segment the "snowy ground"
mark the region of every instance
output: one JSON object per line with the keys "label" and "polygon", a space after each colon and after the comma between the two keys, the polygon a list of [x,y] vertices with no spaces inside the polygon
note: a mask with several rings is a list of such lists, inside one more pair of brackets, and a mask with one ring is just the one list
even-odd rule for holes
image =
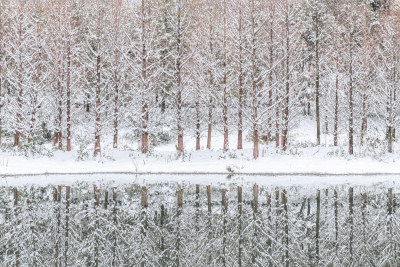
{"label": "snowy ground", "polygon": [[[385,147],[374,147],[372,151],[357,151],[356,156],[348,156],[346,146],[332,147],[332,136],[322,136],[322,146],[315,146],[315,139],[314,122],[306,119],[302,124],[291,132],[290,140],[291,144],[289,151],[285,153],[275,148],[274,144],[260,145],[261,157],[257,160],[252,160],[252,142],[245,142],[243,151],[233,149],[225,153],[221,151],[222,143],[222,134],[217,134],[213,137],[212,150],[194,151],[195,139],[187,134],[184,142],[186,151],[184,157],[177,159],[175,143],[155,147],[150,155],[143,155],[138,151],[137,146],[126,149],[127,145],[121,145],[125,150],[103,149],[103,154],[101,158],[94,159],[90,157],[84,160],[78,160],[79,156],[78,148],[71,152],[55,151],[51,157],[44,156],[26,157],[17,153],[5,152],[0,152],[0,175],[4,177],[9,175],[30,174],[48,174],[45,183],[87,179],[102,179],[100,173],[113,173],[122,177],[123,182],[134,181],[136,174],[165,174],[152,176],[157,180],[164,179],[166,174],[174,174],[177,181],[178,174],[197,173],[196,179],[204,179],[208,182],[212,182],[213,178],[204,178],[206,174],[223,174],[224,179],[229,174],[235,174],[236,177],[254,174],[260,175],[256,180],[260,182],[274,183],[278,181],[286,183],[312,183],[320,181],[337,181],[338,178],[321,176],[310,177],[310,175],[347,175],[344,180],[352,179],[357,182],[365,180],[362,174],[369,175],[375,174],[382,178],[369,178],[368,181],[375,179],[387,181],[395,179],[395,174],[400,174],[400,153],[387,154],[378,152]],[[24,181],[28,182],[39,183],[43,182],[39,176],[29,178],[25,176]],[[231,133],[230,140],[230,148],[236,148],[236,133]],[[67,174],[78,174],[66,180],[67,176],[55,178],[53,174]],[[272,175],[286,175],[280,178],[266,177]],[[80,175],[84,173],[98,173],[94,176]],[[2,178],[3,183],[16,178]],[[205,133],[201,141],[204,146],[206,142]],[[88,154],[92,152],[89,145]],[[357,179],[354,175],[361,175]],[[344,140],[344,135],[339,139]]]}

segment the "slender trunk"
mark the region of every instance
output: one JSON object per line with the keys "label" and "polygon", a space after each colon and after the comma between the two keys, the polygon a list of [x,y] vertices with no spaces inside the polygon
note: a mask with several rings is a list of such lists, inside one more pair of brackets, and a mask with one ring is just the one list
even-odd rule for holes
{"label": "slender trunk", "polygon": [[[274,53],[273,44],[274,38],[273,31],[273,27],[272,18],[271,20],[269,34],[270,39],[269,56],[269,82],[268,103],[268,109],[271,109],[272,105],[273,92],[272,88],[273,82],[273,71],[274,57],[273,59]],[[269,142],[272,140],[272,136],[271,132],[272,128],[272,113],[268,118],[268,127],[267,138],[267,142]]]}
{"label": "slender trunk", "polygon": [[255,13],[255,4],[253,0],[251,2],[251,20],[252,34],[251,47],[252,45],[251,52],[251,64],[252,64],[251,68],[252,90],[252,109],[253,131],[253,156],[256,160],[259,156],[259,147],[258,124],[258,96],[256,76],[256,36]]}
{"label": "slender trunk", "polygon": [[101,125],[100,106],[101,102],[100,98],[101,90],[100,86],[101,77],[100,70],[101,58],[99,54],[97,57],[96,64],[97,84],[96,88],[95,109],[95,121],[96,119],[95,126],[95,142],[94,157],[101,153]]}
{"label": "slender trunk", "polygon": [[71,36],[68,36],[67,47],[67,58],[66,79],[66,93],[67,97],[66,102],[67,108],[66,106],[67,111],[66,126],[67,142],[67,146],[66,150],[71,152],[71,42],[70,40]]}
{"label": "slender trunk", "polygon": [[213,101],[212,96],[210,96],[209,101],[209,105],[208,122],[207,140],[207,149],[211,149],[211,140],[212,128],[212,124],[213,108],[212,109]]}
{"label": "slender trunk", "polygon": [[223,90],[223,124],[224,138],[223,151],[227,151],[229,149],[229,145],[228,118],[228,102],[227,81],[227,61],[226,40],[226,0],[224,0],[223,15],[223,47],[223,58],[224,56],[223,65],[223,78],[222,82]]}
{"label": "slender trunk", "polygon": [[285,86],[285,90],[286,88],[285,95],[284,107],[283,122],[284,124],[282,134],[282,146],[284,151],[288,150],[287,149],[288,136],[289,118],[289,108],[290,86],[289,82],[290,76],[289,68],[290,58],[290,43],[289,36],[290,32],[289,25],[289,18],[287,13],[286,15],[286,52],[285,81],[286,79]]}
{"label": "slender trunk", "polygon": [[367,97],[365,92],[366,90],[365,88],[362,97],[362,122],[361,126],[360,141],[361,147],[364,143],[364,138],[367,128],[367,109],[366,105]]}
{"label": "slender trunk", "polygon": [[339,58],[340,57],[336,56],[336,72],[337,70],[335,81],[335,101],[334,120],[334,146],[338,146],[338,122],[339,104],[339,81],[339,77],[338,73],[339,71],[338,66],[339,62]]}
{"label": "slender trunk", "polygon": [[195,107],[196,113],[196,150],[200,150],[200,129],[201,123],[200,125],[201,120],[200,115],[201,117],[200,110],[200,105],[199,100],[198,102],[199,97],[196,97]]}
{"label": "slender trunk", "polygon": [[34,130],[36,121],[36,117],[37,107],[36,109],[37,104],[38,94],[40,78],[41,64],[40,66],[41,57],[41,53],[39,53],[37,64],[38,64],[36,70],[35,84],[33,89],[33,93],[32,97],[33,97],[31,105],[32,105],[31,116],[31,122],[28,140],[28,144],[29,143],[31,142],[33,137],[34,137]]}
{"label": "slender trunk", "polygon": [[349,108],[350,112],[349,117],[349,146],[348,150],[350,155],[354,154],[353,153],[353,131],[354,133],[353,124],[353,111],[354,107],[353,96],[353,65],[352,59],[353,61],[352,55],[353,51],[352,50],[352,36],[350,33],[349,46],[349,50],[350,56],[349,61],[350,59],[349,66],[349,74],[350,78],[349,83]]}
{"label": "slender trunk", "polygon": [[[118,122],[119,114],[119,71],[117,67],[114,71],[114,80],[115,84],[114,91],[115,96],[114,97],[114,129],[113,144],[113,148],[117,148],[118,146],[118,134],[119,120]],[[115,63],[116,67],[119,61],[119,53],[117,49],[116,48],[115,55]]]}
{"label": "slender trunk", "polygon": [[142,94],[142,113],[141,117],[142,137],[142,153],[147,153],[149,148],[148,139],[149,134],[148,133],[149,108],[148,101],[148,81],[147,64],[148,66],[147,57],[146,34],[147,29],[146,28],[146,24],[147,20],[145,10],[145,0],[142,0],[141,8],[142,16],[142,25],[141,29],[142,33],[141,37],[142,47],[141,57],[142,69],[141,78],[143,83]]}
{"label": "slender trunk", "polygon": [[243,67],[243,54],[242,56],[243,50],[243,35],[242,37],[243,32],[242,9],[241,5],[239,8],[239,26],[238,30],[239,38],[239,77],[238,75],[239,83],[238,105],[238,142],[237,149],[241,150],[242,148],[243,150],[243,96],[244,93],[243,88],[243,74],[244,76]]}
{"label": "slender trunk", "polygon": [[114,129],[113,144],[113,148],[117,148],[118,146],[119,114],[119,108],[120,78],[120,70],[119,66],[120,60],[119,42],[120,28],[120,18],[121,2],[116,0],[113,6],[114,12],[114,43],[115,47],[114,54],[114,92]]}
{"label": "slender trunk", "polygon": [[20,138],[22,134],[21,132],[22,116],[21,112],[22,108],[23,83],[23,73],[23,67],[22,58],[23,54],[22,47],[22,30],[23,32],[22,26],[23,14],[22,14],[23,10],[19,11],[21,12],[19,20],[18,31],[18,58],[19,62],[18,67],[18,89],[19,91],[17,96],[18,112],[17,110],[16,120],[17,124],[16,125],[16,130],[14,136],[14,142],[13,146],[20,146]]}
{"label": "slender trunk", "polygon": [[3,104],[1,100],[2,91],[3,75],[3,37],[4,33],[2,15],[3,17],[2,11],[0,8],[0,146],[2,143],[2,106]]}
{"label": "slender trunk", "polygon": [[62,46],[61,31],[61,8],[59,5],[58,24],[58,31],[57,33],[59,37],[58,36],[57,43],[57,63],[56,61],[57,67],[57,96],[58,104],[57,102],[58,113],[56,121],[56,127],[55,134],[54,145],[58,145],[58,149],[61,150],[62,148],[62,127],[61,129],[62,121],[62,105],[63,101],[62,96],[63,92],[62,83],[62,51],[61,44]]}
{"label": "slender trunk", "polygon": [[280,132],[279,134],[280,128],[280,124],[279,120],[280,116],[280,102],[279,91],[277,87],[275,90],[275,101],[276,105],[275,112],[275,143],[276,147],[279,147],[280,145]]}
{"label": "slender trunk", "polygon": [[177,114],[177,119],[178,141],[178,158],[182,155],[184,151],[183,138],[183,122],[182,105],[183,107],[182,92],[183,88],[181,75],[182,53],[183,46],[182,42],[181,21],[181,0],[179,0],[177,14],[177,54],[178,56],[176,60],[176,68],[177,88],[178,90],[176,98]]}
{"label": "slender trunk", "polygon": [[[320,134],[320,94],[320,72],[319,51],[319,27],[318,14],[315,14],[315,27],[316,33],[315,54],[316,74],[316,114],[317,134],[317,145],[320,145],[321,141]],[[316,8],[316,13],[318,13],[317,9]]]}
{"label": "slender trunk", "polygon": [[[212,129],[213,109],[213,98],[212,96],[214,88],[214,79],[212,71],[212,67],[210,65],[209,74],[209,91],[210,97],[209,95],[208,118],[208,122],[207,143],[207,149],[211,149],[211,141]],[[210,6],[209,10],[210,14],[209,29],[209,44],[210,60],[213,61],[214,54],[213,53],[213,28],[212,13],[212,9]]]}

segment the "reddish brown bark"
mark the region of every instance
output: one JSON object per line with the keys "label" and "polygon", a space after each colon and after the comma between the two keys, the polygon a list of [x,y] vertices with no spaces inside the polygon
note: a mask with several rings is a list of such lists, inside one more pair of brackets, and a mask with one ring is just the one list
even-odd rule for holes
{"label": "reddish brown bark", "polygon": [[183,154],[184,150],[183,139],[183,125],[182,127],[183,122],[182,109],[183,104],[182,93],[183,88],[182,81],[182,72],[181,68],[183,52],[182,30],[181,19],[182,19],[181,8],[182,2],[179,0],[177,6],[178,10],[177,11],[177,37],[176,41],[177,47],[176,45],[177,53],[176,66],[177,92],[176,100],[177,114],[177,122],[178,140],[178,144],[177,148],[179,158]]}
{"label": "reddish brown bark", "polygon": [[18,62],[19,60],[18,69],[18,91],[17,98],[18,110],[16,116],[17,128],[14,135],[14,142],[13,146],[19,146],[20,144],[20,139],[22,134],[21,131],[22,116],[21,112],[22,108],[23,83],[22,77],[23,69],[24,71],[23,66],[22,59],[23,55],[22,42],[22,38],[23,31],[22,22],[24,18],[23,11],[23,7],[24,3],[20,2],[19,10],[20,14],[19,13],[18,32],[18,39],[17,43],[18,49]]}
{"label": "reddish brown bark", "polygon": [[242,8],[240,3],[239,10],[239,23],[238,34],[240,39],[239,40],[239,77],[238,75],[239,83],[238,105],[238,142],[237,149],[243,149],[243,96],[244,92],[243,87],[244,87],[244,83],[243,78],[244,80],[243,63],[243,27]]}
{"label": "reddish brown bark", "polygon": [[290,71],[289,67],[290,61],[290,38],[289,40],[290,32],[290,23],[289,18],[287,12],[286,15],[285,23],[286,29],[286,43],[285,50],[286,48],[285,55],[286,55],[285,62],[285,91],[284,105],[283,118],[282,141],[282,146],[284,151],[288,150],[287,149],[288,136],[289,116],[289,105],[290,89],[290,85],[289,81],[290,77]]}
{"label": "reddish brown bark", "polygon": [[147,74],[147,58],[146,35],[146,28],[147,24],[146,17],[145,0],[142,0],[141,9],[142,16],[141,27],[142,34],[141,37],[142,46],[141,57],[142,69],[141,78],[143,82],[142,95],[142,111],[141,116],[142,138],[142,153],[147,153],[149,145],[148,144],[148,126],[149,114],[148,110],[149,108],[147,100],[148,87]]}
{"label": "reddish brown bark", "polygon": [[120,9],[121,1],[114,1],[113,4],[113,16],[114,22],[113,20],[114,26],[114,43],[115,47],[114,52],[114,73],[113,77],[114,83],[114,123],[113,121],[114,127],[113,148],[118,148],[118,135],[119,119],[118,121],[119,115],[119,86],[120,80],[119,65],[120,53],[118,45],[118,41],[120,32]]}
{"label": "reddish brown bark", "polygon": [[[214,88],[214,79],[211,65],[210,67],[209,72],[209,91],[210,97],[209,95],[208,112],[208,121],[207,142],[207,149],[211,149],[212,130],[213,108],[213,98],[212,96]],[[209,11],[210,15],[209,20],[209,46],[210,60],[212,63],[214,55],[213,40],[213,10],[211,6],[211,4],[214,2],[210,1],[209,4]]]}
{"label": "reddish brown bark", "polygon": [[[195,104],[196,114],[196,150],[200,150],[200,129],[201,125],[200,122],[201,120],[200,115],[201,117],[200,110],[200,104],[198,100],[196,100]],[[195,98],[198,99],[199,99],[199,97]]]}
{"label": "reddish brown bark", "polygon": [[335,102],[334,121],[334,146],[338,146],[338,121],[339,121],[338,116],[339,110],[338,112],[339,107],[339,103],[338,99],[339,95],[338,93],[339,89],[339,78],[338,71],[339,73],[338,64],[338,56],[336,56],[336,70],[337,72],[335,80]]}
{"label": "reddish brown bark", "polygon": [[99,154],[101,154],[101,117],[100,112],[101,98],[100,100],[101,94],[101,67],[100,44],[101,29],[102,25],[101,24],[102,14],[100,13],[96,15],[98,16],[97,20],[97,39],[96,41],[97,43],[96,71],[96,81],[95,104],[95,138],[94,153],[94,157],[95,157]]}
{"label": "reddish brown bark", "polygon": [[54,145],[58,145],[58,149],[62,149],[63,144],[62,143],[62,96],[63,92],[62,83],[63,79],[62,66],[62,28],[61,5],[59,2],[57,17],[58,15],[57,33],[56,33],[58,37],[57,41],[56,62],[55,62],[57,69],[57,102],[58,100],[57,106],[58,114],[56,120],[56,127],[54,137]]}
{"label": "reddish brown bark", "polygon": [[[273,84],[273,74],[274,54],[274,49],[273,45],[274,39],[273,31],[274,33],[273,24],[273,19],[272,17],[270,22],[269,37],[270,41],[269,54],[269,76],[268,80],[269,82],[268,103],[268,109],[271,109],[272,105],[273,92],[272,88]],[[268,127],[267,138],[267,142],[273,141],[272,140],[272,136],[271,132],[272,128],[272,116],[268,116],[268,122],[267,120]],[[271,6],[271,12],[274,12],[272,11],[272,7]],[[272,5],[272,0],[271,3]]]}
{"label": "reddish brown bark", "polygon": [[251,45],[251,63],[252,95],[252,109],[253,131],[253,156],[256,160],[259,156],[259,146],[258,123],[258,101],[257,99],[258,95],[258,91],[256,77],[257,66],[256,65],[256,35],[255,12],[255,5],[254,0],[251,0],[251,15],[250,13],[251,19],[252,34]]}
{"label": "reddish brown bark", "polygon": [[354,107],[353,92],[353,65],[352,60],[353,62],[352,37],[353,39],[352,33],[350,33],[349,40],[349,112],[350,110],[349,117],[349,144],[348,151],[351,156],[353,153],[353,134],[354,131],[353,126],[353,111]]}
{"label": "reddish brown bark", "polygon": [[71,43],[70,39],[71,37],[68,33],[67,50],[67,57],[66,78],[66,90],[67,98],[66,102],[67,114],[66,128],[67,140],[67,146],[66,150],[71,152],[71,86],[70,82],[71,78]]}
{"label": "reddish brown bark", "polygon": [[[1,8],[0,11],[0,55],[4,54],[3,53],[3,40],[4,36],[3,21],[2,15],[3,17],[2,10]],[[2,91],[3,75],[3,65],[1,58],[0,61],[0,96],[2,95]],[[0,146],[2,143],[2,104],[0,100]]]}
{"label": "reddish brown bark", "polygon": [[227,80],[227,61],[226,40],[226,0],[224,0],[223,5],[223,59],[223,70],[224,72],[222,81],[223,91],[223,126],[224,138],[223,151],[227,151],[229,148],[229,140],[228,119],[228,101]]}

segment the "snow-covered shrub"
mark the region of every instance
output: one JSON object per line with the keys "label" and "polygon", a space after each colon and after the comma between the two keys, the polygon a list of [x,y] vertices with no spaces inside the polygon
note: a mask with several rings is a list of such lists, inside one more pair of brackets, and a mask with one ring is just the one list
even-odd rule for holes
{"label": "snow-covered shrub", "polygon": [[40,137],[35,137],[30,141],[32,142],[28,142],[25,138],[21,143],[20,145],[17,149],[18,153],[27,157],[45,156],[52,157],[53,155],[52,151],[45,146],[45,139]]}

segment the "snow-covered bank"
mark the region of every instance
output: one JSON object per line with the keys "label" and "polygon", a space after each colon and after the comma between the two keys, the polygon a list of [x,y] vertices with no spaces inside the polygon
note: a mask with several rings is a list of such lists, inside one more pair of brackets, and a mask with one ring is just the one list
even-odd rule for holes
{"label": "snow-covered bank", "polygon": [[114,151],[111,156],[97,160],[90,159],[83,161],[77,161],[73,153],[63,152],[55,152],[54,157],[26,158],[22,156],[11,155],[6,153],[0,153],[0,175],[12,174],[63,173],[110,172],[169,173],[207,173],[269,173],[273,174],[286,173],[321,173],[336,174],[359,173],[400,173],[400,157],[392,156],[382,160],[377,160],[369,157],[361,158],[345,158],[329,156],[326,151],[330,148],[308,148],[308,154],[298,155],[273,154],[264,156],[254,161],[250,156],[251,150],[239,151],[234,151],[226,153],[206,151],[192,152],[183,159],[176,159],[175,155],[171,152],[158,153],[152,156],[141,155],[137,152],[121,151]]}
{"label": "snow-covered bank", "polygon": [[[218,174],[225,179],[228,174],[238,176],[248,177],[259,174],[258,180],[269,180],[265,176],[284,175],[286,180],[291,176],[298,177],[289,180],[293,182],[300,180],[309,181],[309,176],[328,175],[361,175],[357,180],[363,180],[362,176],[372,175],[376,177],[386,175],[396,179],[396,174],[400,175],[400,153],[381,153],[385,148],[375,146],[373,151],[357,151],[355,156],[347,156],[345,142],[338,147],[332,147],[332,137],[328,135],[322,137],[323,144],[319,146],[314,146],[315,134],[312,120],[305,120],[302,124],[291,132],[291,145],[286,153],[276,149],[273,144],[261,144],[260,149],[260,157],[255,161],[252,156],[252,145],[250,141],[245,142],[243,151],[232,149],[227,152],[222,152],[223,136],[217,133],[212,140],[212,150],[208,150],[203,147],[200,151],[194,151],[195,141],[190,135],[185,136],[185,153],[181,158],[177,158],[175,144],[173,143],[157,146],[148,154],[144,155],[139,152],[137,144],[130,143],[126,140],[122,140],[122,149],[110,149],[110,144],[106,144],[102,156],[95,159],[90,156],[92,150],[90,146],[82,153],[76,145],[71,153],[52,149],[51,144],[47,144],[47,150],[51,152],[52,156],[32,156],[26,157],[16,152],[0,152],[0,176],[27,174],[48,174],[45,179],[46,183],[50,183],[55,174],[75,174],[76,180],[92,180],[94,176],[101,180],[105,174],[100,173],[113,173],[108,176],[127,178],[130,182],[138,174],[161,174],[154,176],[159,180],[169,174],[174,177],[178,177],[196,173],[196,179],[200,180]],[[230,135],[230,148],[236,147],[236,136]],[[328,177],[313,177],[318,181],[326,181]],[[202,144],[206,144],[206,135],[203,135]],[[39,177],[32,177],[32,181],[39,182]],[[62,181],[66,176],[53,179]],[[399,145],[395,142],[395,152]],[[333,181],[337,178],[332,177],[328,179]],[[82,154],[86,152],[86,156],[82,158]],[[90,176],[82,174],[96,174]],[[300,179],[299,175],[306,176]],[[28,182],[27,178],[23,178]]]}

